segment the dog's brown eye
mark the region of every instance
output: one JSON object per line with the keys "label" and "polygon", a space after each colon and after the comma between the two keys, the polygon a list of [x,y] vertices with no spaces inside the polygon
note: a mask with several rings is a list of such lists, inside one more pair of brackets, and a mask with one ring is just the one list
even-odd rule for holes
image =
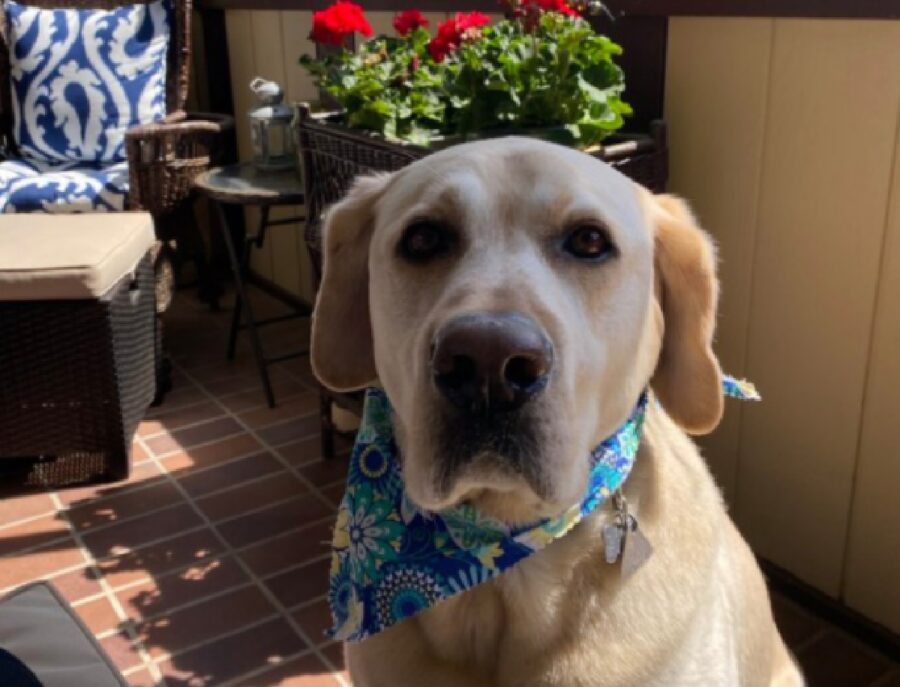
{"label": "dog's brown eye", "polygon": [[584,225],[577,227],[568,234],[563,245],[565,251],[575,257],[581,259],[598,261],[614,255],[615,248],[606,229],[593,225]]}
{"label": "dog's brown eye", "polygon": [[409,226],[404,232],[399,245],[399,251],[402,256],[409,260],[417,262],[425,261],[447,252],[451,247],[453,240],[453,235],[449,228],[438,222],[424,220],[415,222]]}

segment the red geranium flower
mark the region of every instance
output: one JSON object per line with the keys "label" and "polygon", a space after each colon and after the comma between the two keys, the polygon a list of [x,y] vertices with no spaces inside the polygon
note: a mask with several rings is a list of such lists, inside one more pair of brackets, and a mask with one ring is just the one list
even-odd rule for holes
{"label": "red geranium flower", "polygon": [[490,17],[479,12],[471,12],[466,14],[457,13],[455,17],[444,22],[438,26],[437,34],[428,45],[428,51],[436,62],[442,62],[448,54],[458,49],[463,39],[476,38],[480,28],[490,23]]}
{"label": "red geranium flower", "polygon": [[340,0],[323,11],[315,12],[313,16],[313,27],[309,38],[317,43],[340,46],[344,44],[345,37],[357,31],[366,37],[372,37],[373,29],[365,17],[362,7],[346,0]]}
{"label": "red geranium flower", "polygon": [[419,10],[415,9],[411,9],[398,13],[393,20],[393,26],[399,36],[405,36],[416,29],[422,27],[427,27],[429,23]]}
{"label": "red geranium flower", "polygon": [[577,17],[581,15],[564,0],[526,0],[526,4],[531,4],[535,5],[541,10],[546,12],[553,11],[569,16]]}

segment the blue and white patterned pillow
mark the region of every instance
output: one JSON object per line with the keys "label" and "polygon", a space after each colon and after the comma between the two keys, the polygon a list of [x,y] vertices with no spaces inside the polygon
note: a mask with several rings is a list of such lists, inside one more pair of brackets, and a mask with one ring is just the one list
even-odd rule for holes
{"label": "blue and white patterned pillow", "polygon": [[172,9],[171,0],[158,0],[145,4],[128,5],[112,10],[86,9],[43,9],[6,0],[15,122],[15,140],[24,156],[48,162],[117,162],[125,159],[124,132],[131,126],[160,121],[166,115],[166,76]]}

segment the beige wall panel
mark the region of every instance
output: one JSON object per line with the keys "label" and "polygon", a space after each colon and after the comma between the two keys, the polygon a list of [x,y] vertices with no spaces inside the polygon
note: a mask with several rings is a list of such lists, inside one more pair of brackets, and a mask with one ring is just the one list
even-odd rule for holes
{"label": "beige wall panel", "polygon": [[365,13],[368,19],[376,36],[381,35],[393,36],[395,33],[392,24],[392,20],[396,13],[383,11],[374,11]]}
{"label": "beige wall panel", "polygon": [[299,63],[300,57],[305,54],[314,55],[315,51],[314,43],[308,39],[312,24],[312,12],[288,11],[281,13],[282,42],[284,49],[283,56],[284,68],[286,76],[285,86],[287,95],[290,101],[295,102],[312,101],[318,99],[318,92],[313,83],[312,79]]}
{"label": "beige wall panel", "polygon": [[[308,38],[311,29],[312,19],[312,12],[293,12],[282,12],[282,28],[287,95],[291,102],[307,102],[316,100],[319,96],[312,79],[298,62],[302,54],[314,54],[314,45]],[[312,301],[311,272],[304,240],[304,225],[297,225],[282,231],[289,232],[294,245],[295,266],[297,281],[296,294],[308,301]],[[297,215],[302,215],[305,211],[303,207],[293,207],[292,212]]]}
{"label": "beige wall panel", "polygon": [[[900,134],[895,140],[894,173],[884,250],[862,423],[862,428],[845,569],[844,596],[846,603],[900,634],[900,521],[900,360]],[[900,36],[897,37],[898,48],[892,57],[896,71],[900,74]],[[898,132],[900,132],[900,113],[898,113]]]}
{"label": "beige wall panel", "polygon": [[[277,11],[254,11],[252,15],[254,54],[257,75],[276,81],[287,89],[286,49],[283,40],[283,30],[282,13]],[[269,261],[268,271],[260,270],[261,274],[292,293],[299,293],[300,281],[296,236],[297,229],[295,225],[274,227],[269,230],[264,251],[268,251]],[[272,219],[278,219],[293,216],[297,211],[291,207],[280,207],[272,209]]]}
{"label": "beige wall panel", "polygon": [[251,17],[252,12],[243,10],[226,11],[226,23],[237,133],[239,155],[242,160],[250,159],[252,150],[246,116],[251,104],[251,94],[248,89],[248,85],[255,75],[255,63]]}
{"label": "beige wall panel", "polygon": [[829,594],[838,594],[849,512],[866,367],[891,170],[900,83],[895,55],[900,47],[900,24],[888,22],[805,20],[777,20],[775,27],[768,119],[753,274],[747,372],[760,386],[765,402],[744,408],[736,511],[738,522],[760,554],[778,563]]}
{"label": "beige wall panel", "polygon": [[[252,159],[252,147],[246,113],[251,109],[252,95],[247,87],[256,74],[256,69],[253,40],[252,19],[252,12],[244,10],[226,11],[226,24],[235,114],[235,119],[239,158],[244,161]],[[271,272],[271,260],[268,252],[258,252],[254,256],[253,267],[265,275]],[[256,210],[251,209],[246,212],[248,230],[255,231],[259,215]]]}
{"label": "beige wall panel", "polygon": [[[665,101],[670,147],[670,190],[689,199],[704,228],[714,236],[719,248],[722,293],[716,349],[724,368],[733,375],[745,374],[745,347],[749,310],[752,268],[764,134],[773,21],[769,19],[733,19],[687,18],[670,20]],[[733,502],[737,464],[741,404],[729,402],[724,420],[716,432],[701,441],[703,452],[728,501]]]}

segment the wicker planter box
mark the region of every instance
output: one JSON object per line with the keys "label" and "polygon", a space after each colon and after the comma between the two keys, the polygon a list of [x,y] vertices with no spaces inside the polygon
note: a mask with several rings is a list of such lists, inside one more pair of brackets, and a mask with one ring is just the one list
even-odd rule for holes
{"label": "wicker planter box", "polygon": [[[327,206],[341,199],[356,176],[374,171],[395,171],[433,152],[422,147],[393,143],[373,135],[341,126],[338,117],[317,118],[304,111],[300,124],[300,148],[306,173],[307,213],[308,220],[306,241],[315,271],[316,285],[321,277],[321,242],[319,217]],[[616,134],[607,139],[603,148],[592,154],[657,193],[664,190],[668,175],[668,154],[664,121],[653,122],[649,135]]]}
{"label": "wicker planter box", "polygon": [[131,440],[139,422],[156,393],[156,371],[162,356],[155,307],[155,281],[152,260],[149,253],[138,265],[135,275],[122,278],[103,297],[94,300],[0,301],[0,380],[0,483],[57,487],[96,481],[114,481],[128,477]]}

